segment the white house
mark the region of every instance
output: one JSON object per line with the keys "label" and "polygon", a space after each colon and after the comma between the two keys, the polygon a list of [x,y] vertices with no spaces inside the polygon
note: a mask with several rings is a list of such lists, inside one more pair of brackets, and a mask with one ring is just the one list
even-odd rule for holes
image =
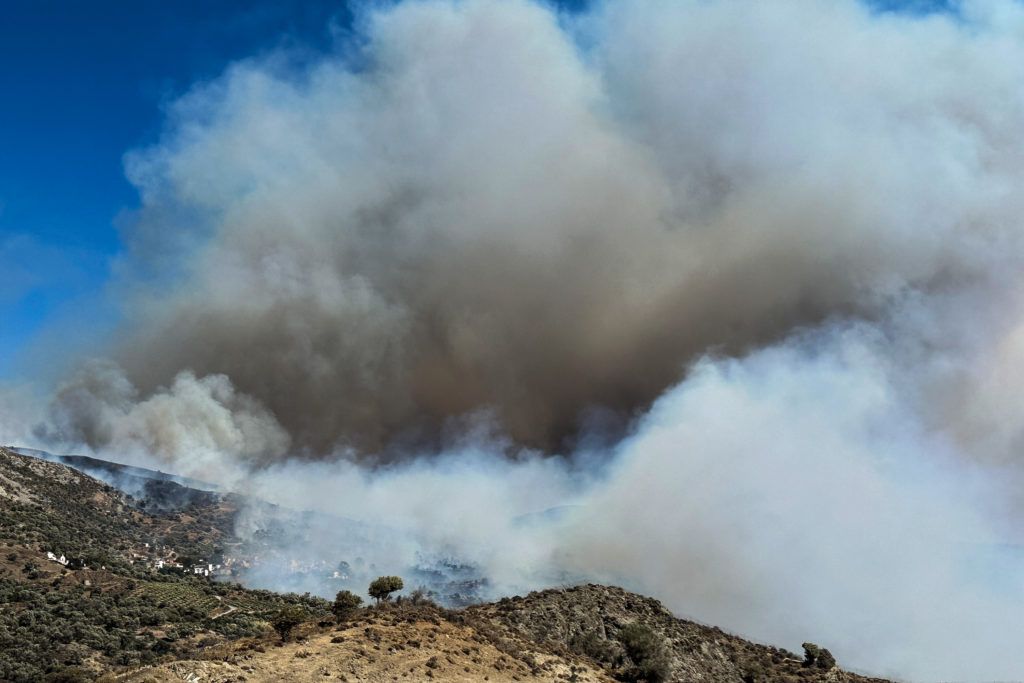
{"label": "white house", "polygon": [[47,556],[48,560],[59,563],[60,564],[66,566],[68,565],[68,561],[63,553],[58,558],[52,551],[47,551]]}

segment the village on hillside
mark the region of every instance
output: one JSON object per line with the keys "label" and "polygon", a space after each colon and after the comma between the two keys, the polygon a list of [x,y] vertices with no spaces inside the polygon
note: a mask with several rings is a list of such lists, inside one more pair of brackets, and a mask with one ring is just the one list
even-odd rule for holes
{"label": "village on hillside", "polygon": [[[219,554],[212,559],[188,557],[180,554],[166,544],[144,542],[141,547],[131,548],[121,558],[129,565],[142,567],[154,572],[178,572],[222,580],[238,579],[245,571],[254,567],[259,561],[259,556],[239,553],[226,556]],[[290,575],[311,575],[330,581],[344,584],[350,580],[350,568],[347,562],[342,561],[336,566],[321,560],[305,562],[293,559],[277,563]],[[67,557],[64,553],[49,549],[46,553],[47,560],[71,569],[86,568],[85,559]]]}

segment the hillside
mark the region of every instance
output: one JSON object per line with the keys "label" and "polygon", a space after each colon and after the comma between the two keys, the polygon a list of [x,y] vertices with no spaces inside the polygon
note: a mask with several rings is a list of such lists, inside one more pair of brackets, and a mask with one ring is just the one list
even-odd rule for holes
{"label": "hillside", "polygon": [[[338,624],[327,601],[312,596],[255,591],[170,567],[188,551],[204,548],[221,558],[225,541],[235,542],[228,531],[233,511],[230,494],[214,494],[204,507],[193,502],[182,510],[158,510],[67,466],[0,448],[0,680],[29,683],[62,674],[66,680],[149,681],[261,681],[338,679],[344,681],[640,681],[870,681],[839,670],[827,655],[813,663],[796,654],[752,643],[710,627],[678,619],[655,600],[612,587],[591,585],[538,592],[452,611],[436,605],[419,592],[376,607],[363,607]],[[283,643],[269,626],[273,616],[286,605],[301,605],[308,618]]]}
{"label": "hillside", "polygon": [[569,681],[595,683],[617,681],[704,681],[709,683],[804,682],[812,681],[882,683],[829,666],[808,665],[804,657],[780,649],[754,644],[716,629],[676,619],[656,601],[613,587],[589,585],[565,589],[548,590],[455,611],[406,601],[364,609],[337,625],[331,620],[306,622],[285,642],[270,634],[208,649],[201,658],[169,662],[125,674],[114,679],[134,683],[181,681],[318,681],[326,679],[373,682],[402,680],[475,681]]}
{"label": "hillside", "polygon": [[69,467],[18,454],[6,448],[0,448],[0,541],[23,545],[41,550],[55,550],[77,558],[96,551],[106,554],[118,551],[127,552],[130,543],[143,534],[143,520],[132,500],[112,487]]}
{"label": "hillside", "polygon": [[198,549],[214,548],[221,531],[203,527],[199,519],[185,514],[155,515],[140,509],[131,497],[68,466],[31,457],[0,447],[0,681],[35,682],[62,671],[75,670],[90,678],[118,668],[191,655],[196,649],[265,631],[268,619],[285,604],[300,604],[313,615],[326,614],[327,602],[317,598],[249,590],[171,567],[157,568],[157,563],[173,563]]}

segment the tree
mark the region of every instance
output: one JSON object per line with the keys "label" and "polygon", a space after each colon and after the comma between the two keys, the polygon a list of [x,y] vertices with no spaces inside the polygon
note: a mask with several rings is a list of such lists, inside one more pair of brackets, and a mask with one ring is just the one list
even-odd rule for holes
{"label": "tree", "polygon": [[389,600],[391,593],[402,589],[404,585],[402,579],[397,576],[380,576],[369,585],[369,593],[378,603]]}
{"label": "tree", "polygon": [[278,632],[282,640],[286,640],[288,636],[294,627],[304,622],[309,618],[309,614],[302,608],[298,606],[293,605],[282,608],[274,617],[271,622],[272,627]]}
{"label": "tree", "polygon": [[333,611],[335,615],[339,620],[348,617],[362,602],[362,598],[347,590],[342,590],[337,593],[333,606]]}

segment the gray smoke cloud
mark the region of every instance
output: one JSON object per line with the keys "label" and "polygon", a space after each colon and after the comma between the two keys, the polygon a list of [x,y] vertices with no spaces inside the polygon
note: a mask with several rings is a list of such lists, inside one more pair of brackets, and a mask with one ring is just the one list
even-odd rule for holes
{"label": "gray smoke cloud", "polygon": [[234,64],[218,81],[197,87],[171,107],[162,143],[127,156],[128,173],[142,195],[129,268],[148,277],[128,281],[130,324],[113,357],[143,397],[169,385],[180,371],[229,377],[235,389],[264,405],[300,448],[315,456],[344,444],[365,453],[432,438],[446,419],[488,407],[515,441],[554,450],[578,429],[580,412],[593,406],[627,414],[648,404],[681,376],[686,363],[709,349],[739,353],[837,313],[875,315],[904,288],[928,289],[984,275],[1014,242],[1009,229],[1021,209],[1013,189],[1022,174],[1015,132],[1022,113],[1012,68],[1012,30],[1000,23],[874,17],[858,5],[753,7],[743,3],[610,5],[581,21],[586,51],[543,5],[470,3],[454,5],[412,4],[366,15],[359,52],[294,67],[283,57]]}
{"label": "gray smoke cloud", "polygon": [[910,678],[1017,678],[1024,667],[1011,634],[1020,633],[1019,488],[1024,409],[1017,398],[1024,366],[1022,234],[1024,9],[1009,0],[965,0],[951,13],[924,16],[873,12],[857,2],[606,2],[575,16],[527,1],[437,0],[368,10],[333,54],[301,62],[284,53],[238,63],[171,105],[162,141],[125,158],[141,197],[119,283],[128,322],[108,360],[90,362],[59,388],[38,441],[86,445],[113,458],[155,458],[184,475],[213,479],[274,502],[388,526],[395,536],[327,539],[322,556],[331,563],[356,551],[382,569],[448,550],[481,568],[498,593],[593,577],[652,593],[681,613],[792,648],[820,639],[846,664]]}
{"label": "gray smoke cloud", "polygon": [[[336,525],[280,545],[282,557],[314,556],[332,567],[357,555],[373,568],[416,567],[452,556],[489,579],[482,598],[587,580],[619,584],[659,598],[678,614],[798,651],[805,640],[825,643],[846,667],[906,680],[1013,680],[1024,667],[1013,642],[1024,625],[1024,576],[1017,514],[1006,514],[1014,482],[999,479],[991,465],[980,466],[953,433],[928,426],[918,414],[932,399],[922,389],[955,383],[943,359],[909,372],[903,362],[918,351],[915,340],[898,350],[878,327],[838,322],[733,360],[708,358],[696,364],[685,381],[667,391],[612,451],[605,467],[587,466],[586,454],[567,460],[523,452],[515,462],[502,456],[506,448],[482,438],[439,455],[371,472],[353,463],[278,463],[246,482],[258,497],[370,524],[369,530]],[[253,578],[263,586],[295,586],[293,575],[269,568]],[[265,528],[274,517],[265,513],[255,528]]]}

